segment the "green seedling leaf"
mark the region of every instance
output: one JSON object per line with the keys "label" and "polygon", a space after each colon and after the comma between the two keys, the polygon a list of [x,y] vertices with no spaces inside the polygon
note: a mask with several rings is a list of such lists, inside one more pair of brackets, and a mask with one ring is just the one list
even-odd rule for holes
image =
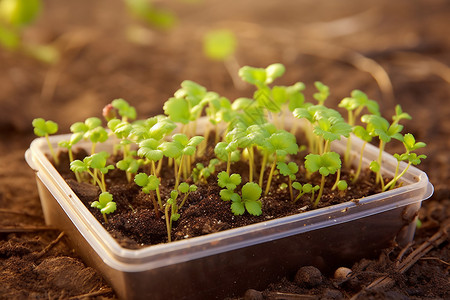
{"label": "green seedling leaf", "polygon": [[337,185],[337,188],[341,191],[343,191],[347,189],[348,187],[348,185],[346,181],[344,180],[340,180]]}
{"label": "green seedling leaf", "polygon": [[123,121],[126,121],[128,119],[132,120],[136,119],[136,111],[134,107],[130,106],[128,102],[121,98],[112,101],[111,104],[118,112],[121,117],[122,117]]}
{"label": "green seedling leaf", "polygon": [[58,124],[50,120],[46,121],[41,118],[37,118],[32,121],[32,124],[34,128],[34,133],[38,136],[42,137],[56,133],[58,130]]}
{"label": "green seedling leaf", "polygon": [[367,130],[363,127],[358,125],[353,128],[353,133],[358,137],[364,141],[369,142],[371,142],[372,138],[372,137]]}
{"label": "green seedling leaf", "polygon": [[226,201],[230,201],[230,200],[234,202],[239,201],[241,199],[239,195],[232,190],[226,189],[224,189],[220,191],[220,196],[222,200]]}
{"label": "green seedling leaf", "polygon": [[216,60],[223,61],[234,54],[237,44],[237,40],[233,32],[224,28],[219,30],[212,30],[206,33],[203,39],[203,50],[206,56],[211,59]]}
{"label": "green seedling leaf", "polygon": [[404,112],[403,111],[400,105],[396,105],[395,110],[395,114],[392,118],[394,122],[394,123],[398,123],[400,120],[404,119],[411,120],[412,118],[408,113]]}
{"label": "green seedling leaf", "polygon": [[128,173],[134,174],[137,173],[138,170],[141,165],[142,162],[140,160],[136,160],[136,159],[130,156],[126,158],[117,162],[116,165],[117,168]]}
{"label": "green seedling leaf", "polygon": [[309,172],[313,173],[317,171],[323,176],[327,176],[330,174],[335,174],[337,170],[341,168],[341,164],[340,155],[335,152],[327,152],[321,155],[315,154],[308,154],[305,158],[305,167]]}
{"label": "green seedling leaf", "polygon": [[158,161],[158,160],[162,159],[164,151],[159,148],[163,145],[159,145],[159,141],[155,140],[156,139],[149,138],[139,143],[139,148],[137,152],[138,156],[144,157],[150,160],[151,161]]}
{"label": "green seedling leaf", "polygon": [[279,63],[269,65],[265,70],[266,74],[266,77],[265,84],[271,84],[276,78],[281,77],[285,72],[285,66]]}
{"label": "green seedling leaf", "polygon": [[275,152],[277,156],[282,157],[286,156],[288,154],[296,154],[298,151],[298,145],[296,144],[296,140],[295,136],[288,132],[283,130],[281,130],[271,135],[267,140],[266,149],[271,152]]}
{"label": "green seedling leaf", "polygon": [[142,0],[124,0],[130,13],[133,16],[137,19],[145,22],[160,29],[165,29],[163,30],[171,29],[176,23],[177,17],[171,11],[155,7],[152,1]]}
{"label": "green seedling leaf", "polygon": [[39,13],[41,9],[41,0],[2,0],[0,3],[0,19],[11,25],[15,27],[23,27],[35,20]]}
{"label": "green seedling leaf", "polygon": [[242,191],[241,202],[243,202],[247,211],[252,215],[258,216],[262,214],[261,206],[262,207],[261,201],[259,201],[262,191],[261,187],[257,184],[252,182],[248,182],[250,183],[246,183],[242,188]]}
{"label": "green seedling leaf", "polygon": [[244,203],[243,203],[240,201],[233,201],[231,205],[231,211],[232,211],[234,215],[242,215],[244,214],[246,209]]}
{"label": "green seedling leaf", "polygon": [[372,161],[369,166],[369,168],[371,171],[376,173],[380,171],[380,164],[376,161]]}
{"label": "green seedling leaf", "polygon": [[313,94],[313,98],[317,100],[319,103],[319,105],[323,105],[323,104],[328,97],[330,93],[329,91],[329,87],[318,81],[317,80],[314,84],[318,92]]}
{"label": "green seedling leaf", "polygon": [[99,195],[99,199],[98,201],[94,201],[91,205],[91,207],[94,207],[100,209],[101,213],[104,214],[109,214],[115,211],[116,209],[116,204],[113,200],[113,195],[108,192],[104,192]]}
{"label": "green seedling leaf", "polygon": [[280,172],[282,175],[287,176],[292,180],[295,180],[296,176],[295,175],[298,171],[299,170],[298,165],[294,162],[290,162],[287,164],[284,162],[278,162],[277,164],[277,168]]}
{"label": "green seedling leaf", "polygon": [[403,138],[403,142],[405,147],[408,152],[414,151],[420,148],[422,148],[426,146],[426,144],[422,142],[417,142],[417,144],[415,138],[412,134],[408,133],[409,134],[405,134]]}
{"label": "green seedling leaf", "polygon": [[191,118],[190,108],[189,104],[187,100],[182,98],[177,98],[173,97],[166,101],[163,107],[165,114],[169,116],[169,117],[172,121],[177,122],[184,124],[190,123],[189,122]]}
{"label": "green seedling leaf", "polygon": [[246,66],[245,66],[240,69],[238,74],[242,79],[244,81],[259,87],[264,85],[267,79],[267,77],[266,70],[262,68],[257,68]]}
{"label": "green seedling leaf", "polygon": [[178,189],[180,192],[184,194],[189,192],[190,191],[190,187],[188,183],[184,182],[183,182],[179,184]]}
{"label": "green seedling leaf", "polygon": [[234,174],[228,175],[227,172],[223,171],[218,174],[218,185],[223,188],[226,188],[230,190],[234,190],[241,182],[241,176],[238,174]]}

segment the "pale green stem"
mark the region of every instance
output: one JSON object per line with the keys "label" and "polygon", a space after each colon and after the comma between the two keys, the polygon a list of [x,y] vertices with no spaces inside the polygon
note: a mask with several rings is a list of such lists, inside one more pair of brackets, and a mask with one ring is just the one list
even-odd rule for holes
{"label": "pale green stem", "polygon": [[380,139],[379,149],[379,153],[377,161],[379,165],[380,169],[377,173],[376,178],[376,183],[379,183],[381,179],[381,184],[382,188],[384,188],[384,184],[381,173],[382,154],[382,151],[383,153],[385,142]]}
{"label": "pale green stem", "polygon": [[106,190],[102,184],[102,183],[94,173],[89,170],[87,170],[88,174],[91,175],[91,176],[94,181],[98,185],[102,192],[106,192]]}
{"label": "pale green stem", "polygon": [[[155,190],[157,195],[158,204],[161,210],[162,208],[163,210],[163,207],[160,194],[159,185],[158,185]],[[156,176],[156,172],[155,163],[154,161],[151,161],[152,169],[153,174]]]}
{"label": "pale green stem", "polygon": [[361,148],[359,161],[357,170],[355,175],[352,181],[352,183],[355,183],[358,179],[361,171],[362,165],[363,155],[365,147],[367,143],[365,140]]}
{"label": "pale green stem", "polygon": [[411,162],[409,162],[407,166],[398,176],[393,178],[388,184],[386,184],[382,190],[382,191],[386,191],[390,186],[391,190],[395,185],[395,184],[398,180],[399,179],[406,173],[409,168],[411,164]]}
{"label": "pale green stem", "polygon": [[168,237],[168,241],[170,244],[171,240],[171,229],[169,217],[169,210],[170,204],[167,204],[166,202],[165,211],[165,218],[167,231]]}
{"label": "pale green stem", "polygon": [[330,144],[329,140],[326,140],[323,148],[323,152],[322,154],[329,151]]}
{"label": "pale green stem", "polygon": [[108,224],[108,221],[105,213],[101,214],[103,215],[105,223]]}
{"label": "pale green stem", "polygon": [[47,142],[51,155],[53,158],[56,165],[59,165],[59,159],[55,152],[53,147],[50,142],[49,137],[49,135],[47,134],[45,134],[45,138]]}
{"label": "pale green stem", "polygon": [[253,145],[246,149],[248,149],[249,157],[249,182],[253,182],[253,175],[254,169],[253,171],[254,161],[254,156]]}
{"label": "pale green stem", "polygon": [[321,198],[323,192],[325,181],[325,176],[322,175],[320,187],[319,192],[313,206],[314,208],[317,207],[318,204]]}
{"label": "pale green stem", "polygon": [[265,194],[266,195],[267,195],[270,189],[270,187],[273,175],[277,161],[277,156],[275,153],[274,163],[273,161],[272,165],[269,175],[266,187]]}
{"label": "pale green stem", "polygon": [[190,194],[189,190],[185,195],[181,203],[182,204],[180,204],[178,209],[181,209],[182,207],[185,203],[187,199],[189,194]]}
{"label": "pale green stem", "polygon": [[289,188],[290,196],[291,201],[295,200],[294,199],[293,194],[292,184],[292,181],[290,177],[288,177]]}
{"label": "pale green stem", "polygon": [[263,179],[266,165],[268,157],[268,155],[269,154],[265,153],[264,152],[263,159],[261,166],[259,181],[259,186],[262,187],[263,183]]}
{"label": "pale green stem", "polygon": [[340,177],[341,169],[338,169],[337,172],[336,180],[332,188],[332,190],[335,190],[337,187],[338,183],[340,179]]}
{"label": "pale green stem", "polygon": [[180,178],[182,170],[184,158],[184,154],[183,154],[180,159],[180,162],[178,170],[176,177],[176,181],[174,189],[177,190],[178,190],[179,182],[180,182]]}

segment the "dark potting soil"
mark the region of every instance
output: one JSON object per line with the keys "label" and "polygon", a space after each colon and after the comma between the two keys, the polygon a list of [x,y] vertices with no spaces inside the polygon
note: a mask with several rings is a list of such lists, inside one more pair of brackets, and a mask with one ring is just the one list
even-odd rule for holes
{"label": "dark potting soil", "polygon": [[[290,199],[289,188],[281,185],[287,186],[288,178],[276,172],[272,180],[270,192],[264,196],[264,192],[270,167],[266,168],[261,200],[262,204],[262,215],[254,216],[247,212],[240,216],[233,215],[230,207],[231,202],[222,200],[219,195],[221,188],[217,184],[217,174],[226,169],[226,163],[222,163],[216,167],[216,172],[209,177],[206,182],[195,183],[199,189],[190,193],[186,202],[179,212],[180,218],[173,222],[173,227],[171,233],[173,241],[195,237],[300,213],[314,209],[333,205],[349,201],[354,201],[381,192],[380,184],[376,184],[374,174],[368,170],[364,170],[361,174],[358,181],[353,184],[351,179],[354,170],[343,168],[341,174],[341,179],[346,180],[349,185],[347,191],[331,190],[336,180],[336,174],[327,176],[323,194],[317,207],[312,206],[318,192],[316,192],[313,199],[311,194],[304,194],[294,204]],[[91,208],[91,203],[98,200],[100,189],[89,182],[89,178],[81,182],[76,181],[73,172],[68,168],[69,162],[67,152],[59,152],[60,164],[56,167],[63,177],[84,204],[97,219],[124,248],[135,248],[167,242],[168,238],[164,211],[160,210],[158,219],[150,195],[145,193],[133,182],[127,182],[125,172],[118,169],[111,170],[105,177],[108,192],[112,194],[117,206],[116,211],[107,215],[107,224],[98,208]],[[167,167],[167,161],[164,161],[161,176],[160,192],[163,203],[169,198],[175,183],[173,167]],[[308,180],[303,164],[304,152],[292,157],[300,167],[296,180],[302,184],[307,183],[320,185],[321,174],[315,173]],[[242,183],[235,189],[239,192],[244,183],[248,182],[248,165],[241,161],[232,164],[231,173],[242,174]],[[206,153],[192,164],[192,169],[198,161],[207,166],[210,159],[215,158],[213,148],[209,146]],[[76,158],[83,159],[86,153],[83,149],[75,153]],[[110,158],[107,164],[115,164],[121,157],[115,156]],[[185,195],[181,193],[177,200],[179,205]],[[149,168],[145,167],[139,171],[144,171],[150,174]],[[187,178],[186,182],[193,185],[192,178]],[[298,192],[293,188],[294,199]],[[256,170],[261,169],[257,163]],[[390,180],[385,178],[386,183]]]}

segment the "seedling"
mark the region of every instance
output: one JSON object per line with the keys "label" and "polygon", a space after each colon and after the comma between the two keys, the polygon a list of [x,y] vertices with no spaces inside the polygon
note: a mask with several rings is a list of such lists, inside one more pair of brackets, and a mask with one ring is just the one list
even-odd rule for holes
{"label": "seedling", "polygon": [[317,207],[322,195],[324,187],[325,181],[325,177],[331,174],[336,174],[337,170],[341,168],[341,162],[339,154],[335,152],[327,152],[321,155],[315,154],[308,154],[305,158],[305,167],[309,172],[313,173],[317,171],[321,174],[321,180],[319,192],[315,201],[312,207]]}
{"label": "seedling", "polygon": [[[154,139],[150,138],[139,143],[139,148],[137,152],[138,155],[147,159],[151,164],[152,175],[156,177],[157,173],[155,162],[161,160],[163,157],[163,151],[158,148],[160,145],[159,141]],[[163,208],[160,193],[159,186],[159,182],[155,189],[157,195],[158,203],[161,209]]]}
{"label": "seedling", "polygon": [[99,209],[102,214],[104,218],[105,223],[109,223],[108,222],[106,215],[107,214],[113,213],[116,209],[116,204],[113,200],[113,195],[108,192],[102,192],[99,196],[99,200],[97,201],[92,202],[91,207],[94,207]]}
{"label": "seedling", "polygon": [[21,51],[43,62],[52,64],[58,62],[59,54],[53,46],[47,45],[28,44],[23,38],[23,32],[25,28],[35,21],[39,14],[42,6],[40,0],[2,0],[0,3],[0,46],[8,50],[15,51]]}
{"label": "seedling", "polygon": [[37,118],[32,121],[33,128],[34,127],[34,134],[40,137],[45,137],[46,140],[52,157],[53,157],[54,161],[56,165],[59,165],[59,159],[55,152],[53,147],[49,139],[49,135],[54,134],[58,131],[58,124],[50,120],[46,121],[41,118]]}
{"label": "seedling", "polygon": [[[411,165],[417,165],[421,163],[421,159],[427,158],[427,155],[418,155],[412,152],[427,145],[422,142],[416,142],[416,141],[413,135],[408,133],[404,135],[403,139],[403,143],[406,151],[402,155],[394,154],[394,156],[398,162],[395,172],[394,177],[390,182],[385,185],[383,191],[393,188],[398,180],[403,176]],[[403,171],[399,175],[399,169],[401,161],[408,161],[408,164]]]}
{"label": "seedling", "polygon": [[[370,113],[376,115],[380,115],[378,103],[376,101],[368,99],[366,94],[359,90],[353,90],[351,93],[351,97],[346,97],[339,103],[339,107],[345,108],[348,112],[348,116],[347,121],[350,126],[355,126],[355,120],[357,119],[364,108],[367,107]],[[350,135],[347,139],[347,147],[344,156],[345,167],[350,167],[350,161],[349,157],[351,144],[351,139]]]}
{"label": "seedling", "polygon": [[[74,159],[73,157],[73,153],[72,149],[74,145],[80,141],[83,137],[83,134],[77,133],[73,133],[68,141],[60,141],[58,144],[58,146],[62,147],[67,149],[69,157],[69,162],[72,163]],[[80,179],[79,173],[75,173],[76,178],[78,182],[81,182],[81,177]]]}
{"label": "seedling", "polygon": [[235,162],[239,160],[240,158],[240,153],[237,149],[238,145],[236,141],[233,141],[229,143],[225,142],[220,142],[216,144],[214,151],[216,155],[220,160],[225,161],[227,162],[227,166],[226,171],[227,174],[231,174],[230,173],[231,162]]}
{"label": "seedling", "polygon": [[133,156],[129,156],[121,160],[116,163],[116,167],[121,170],[126,172],[127,180],[129,182],[131,182],[132,176],[138,172],[138,170],[143,163],[143,160],[139,159],[135,159]]}
{"label": "seedling", "polygon": [[260,200],[262,190],[257,183],[249,182],[242,187],[241,196],[233,191],[235,189],[225,189],[220,192],[221,200],[228,201],[232,200],[231,208],[232,212],[236,215],[243,215],[246,211],[252,215],[258,216],[262,214],[262,209],[261,211],[262,204]]}
{"label": "seedling", "polygon": [[193,184],[191,185],[185,182],[182,182],[178,187],[179,192],[183,193],[184,195],[184,197],[178,208],[178,210],[182,208],[186,201],[188,197],[191,192],[195,192],[197,190],[197,186]]}
{"label": "seedling", "polygon": [[155,198],[152,192],[158,190],[160,184],[160,180],[154,175],[150,175],[150,176],[144,173],[139,173],[134,177],[134,181],[138,186],[142,187],[142,191],[147,194],[149,194],[153,203],[155,214],[159,220],[160,215],[159,215],[158,204],[161,209],[162,209],[163,206],[160,198],[158,198],[158,203],[159,204],[156,203]]}
{"label": "seedling", "polygon": [[159,29],[167,30],[172,28],[176,24],[177,18],[174,13],[169,10],[164,9],[156,7],[153,1],[143,0],[125,0],[126,6],[131,16],[136,19],[144,22]]}
{"label": "seedling", "polygon": [[296,154],[298,151],[298,146],[296,142],[295,136],[288,132],[283,130],[280,130],[270,136],[265,144],[265,150],[274,154],[274,159],[269,174],[265,191],[265,195],[267,195],[269,191],[274,171],[277,163],[279,159],[282,160],[289,154]]}
{"label": "seedling", "polygon": [[320,189],[320,186],[318,185],[313,186],[309,183],[304,183],[306,184],[302,185],[298,182],[294,182],[292,185],[293,188],[299,191],[299,193],[293,201],[293,203],[295,203],[299,200],[302,195],[306,194],[311,193],[311,203],[315,202],[314,201],[314,196],[316,191]]}
{"label": "seedling", "polygon": [[402,141],[403,137],[400,132],[403,130],[403,126],[399,124],[399,121],[403,119],[412,119],[407,113],[404,113],[398,104],[395,109],[396,115],[393,116],[393,120],[392,124],[382,117],[377,115],[364,115],[361,117],[361,121],[367,124],[367,132],[372,136],[376,136],[380,139],[379,149],[379,153],[378,158],[375,163],[371,163],[371,170],[376,173],[376,181],[377,183],[381,182],[381,188],[384,189],[384,182],[380,171],[382,163],[382,152],[384,151],[385,145],[393,139],[398,139],[396,140]]}
{"label": "seedling", "polygon": [[364,150],[367,143],[372,141],[372,137],[363,126],[355,126],[353,129],[353,133],[358,137],[364,141],[364,142],[361,148],[359,160],[357,170],[353,178],[352,183],[354,183],[358,180],[361,170]]}
{"label": "seedling", "polygon": [[[96,153],[90,156],[84,158],[83,161],[79,160],[75,160],[70,164],[70,168],[73,172],[80,173],[86,172],[92,177],[93,183],[97,184],[100,188],[102,192],[106,192],[106,186],[105,179],[104,175],[108,173],[108,171],[114,169],[114,165],[106,165],[108,156],[109,158],[109,153],[102,151],[103,152]],[[100,173],[100,177],[99,179],[98,173]]]}
{"label": "seedling", "polygon": [[220,163],[219,159],[211,159],[208,166],[206,167],[201,163],[197,163],[195,168],[193,169],[192,174],[193,179],[195,183],[201,182],[206,183],[206,181],[211,175],[215,173],[215,167]]}
{"label": "seedling", "polygon": [[105,142],[108,138],[108,134],[104,128],[102,127],[102,123],[100,119],[96,117],[90,117],[85,120],[85,122],[77,122],[71,125],[70,130],[74,133],[82,133],[84,139],[88,139],[92,142],[91,151],[91,155],[95,153],[96,148],[96,144]]}
{"label": "seedling", "polygon": [[325,101],[326,101],[330,94],[329,89],[330,88],[322,83],[323,82],[316,81],[314,84],[318,92],[313,94],[313,98],[318,101],[318,104],[323,106]]}
{"label": "seedling", "polygon": [[291,201],[294,201],[292,186],[292,181],[296,179],[296,174],[299,170],[298,165],[294,162],[290,162],[287,164],[284,162],[278,162],[277,164],[277,168],[280,172],[280,174],[281,174],[288,177],[288,184],[290,196]]}
{"label": "seedling", "polygon": [[228,175],[228,173],[224,171],[223,171],[218,174],[217,179],[218,177],[218,185],[223,188],[225,188],[229,190],[235,190],[235,189],[241,182],[241,176],[238,174],[234,174]]}

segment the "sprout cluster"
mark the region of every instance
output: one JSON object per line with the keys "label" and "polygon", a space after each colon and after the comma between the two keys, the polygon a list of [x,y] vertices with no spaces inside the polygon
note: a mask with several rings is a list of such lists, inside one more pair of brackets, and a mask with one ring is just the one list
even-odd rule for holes
{"label": "sprout cluster", "polygon": [[[70,127],[72,134],[70,139],[59,144],[68,149],[71,170],[75,172],[78,181],[90,181],[100,187],[101,195],[91,206],[99,208],[107,221],[105,214],[113,213],[116,207],[105,181],[105,175],[111,170],[117,168],[124,172],[128,181],[139,186],[152,202],[156,218],[165,218],[169,242],[173,223],[179,219],[184,205],[188,203],[189,195],[197,190],[196,184],[203,185],[216,181],[221,190],[219,197],[231,203],[230,208],[235,215],[251,214],[257,216],[263,214],[265,198],[275,194],[281,186],[272,183],[282,180],[289,190],[290,202],[295,203],[302,197],[313,208],[319,206],[327,179],[330,175],[335,184],[330,188],[344,194],[349,183],[341,179],[342,166],[349,168],[354,158],[350,156],[351,142],[355,135],[364,141],[357,164],[351,172],[351,185],[358,182],[362,167],[362,157],[365,145],[377,138],[379,145],[379,156],[370,165],[382,190],[393,189],[410,166],[419,164],[425,156],[416,154],[416,150],[425,146],[423,142],[417,142],[412,134],[401,134],[403,127],[400,122],[411,117],[397,106],[391,123],[381,116],[376,102],[359,90],[355,90],[340,102],[339,107],[347,112],[347,119],[340,112],[325,105],[330,93],[329,88],[321,82],[316,82],[312,102],[306,101],[303,92],[305,85],[299,82],[289,86],[271,85],[286,71],[282,64],[274,64],[264,68],[242,67],[238,74],[244,82],[254,85],[255,91],[252,98],[239,98],[232,101],[192,81],[183,81],[181,87],[164,105],[164,114],[142,120],[136,120],[136,110],[123,99],[116,99],[104,108],[103,113],[108,131],[99,118],[89,118]],[[394,177],[389,181],[383,179],[381,155],[387,143],[393,140],[400,140],[406,149],[404,153],[395,155],[398,161]],[[57,124],[37,118],[33,123],[37,135],[47,137],[57,131]],[[73,160],[72,149],[81,140],[91,141],[91,154],[82,160]],[[96,152],[96,146],[110,138],[114,138],[113,155],[121,154],[121,159],[113,165],[107,152]],[[338,153],[331,150],[332,142],[347,137],[347,147],[345,153]],[[170,196],[163,197],[160,190],[163,185],[171,190]],[[314,184],[312,176],[316,172],[320,177],[320,184]],[[234,165],[239,163],[247,168],[239,173]],[[166,173],[174,174],[171,179],[161,175],[163,167]],[[207,164],[202,158],[210,150]],[[309,153],[303,157],[298,155],[305,150]],[[407,162],[406,167],[401,168],[401,161]],[[55,154],[54,161],[59,163]]]}

